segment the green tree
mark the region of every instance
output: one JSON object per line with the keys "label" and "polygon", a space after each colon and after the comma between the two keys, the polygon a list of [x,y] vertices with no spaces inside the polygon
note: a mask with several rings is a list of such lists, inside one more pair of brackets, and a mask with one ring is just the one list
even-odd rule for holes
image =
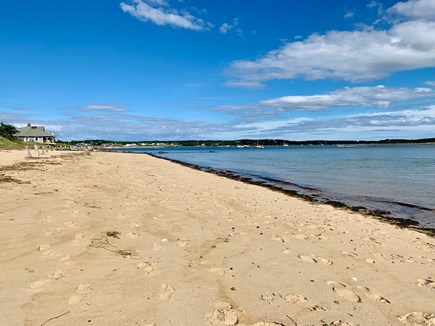
{"label": "green tree", "polygon": [[12,139],[16,136],[14,136],[18,131],[15,127],[15,126],[9,124],[5,124],[2,122],[0,122],[0,136],[4,137],[8,139]]}

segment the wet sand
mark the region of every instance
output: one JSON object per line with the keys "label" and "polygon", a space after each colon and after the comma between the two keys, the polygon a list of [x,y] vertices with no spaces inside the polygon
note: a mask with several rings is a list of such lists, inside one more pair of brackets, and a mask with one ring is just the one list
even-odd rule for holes
{"label": "wet sand", "polygon": [[0,325],[325,325],[435,325],[435,239],[421,233],[397,227],[360,214],[309,202],[267,189],[199,171],[145,155],[105,153],[72,153],[58,157],[24,160],[24,152],[0,152],[0,261]]}

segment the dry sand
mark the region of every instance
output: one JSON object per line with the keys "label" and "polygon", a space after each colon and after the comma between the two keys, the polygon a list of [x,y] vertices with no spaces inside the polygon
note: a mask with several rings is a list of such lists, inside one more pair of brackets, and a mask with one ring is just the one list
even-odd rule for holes
{"label": "dry sand", "polygon": [[25,152],[0,152],[0,325],[320,325],[435,325],[435,239],[412,230],[401,229],[369,217],[323,205],[316,205],[266,189],[198,171],[145,155],[105,153],[68,154],[61,157],[27,160],[25,164],[10,165],[19,160],[24,161]]}

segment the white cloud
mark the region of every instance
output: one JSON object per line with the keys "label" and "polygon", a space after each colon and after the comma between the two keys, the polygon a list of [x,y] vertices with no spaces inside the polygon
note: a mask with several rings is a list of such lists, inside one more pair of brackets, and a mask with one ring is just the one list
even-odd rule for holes
{"label": "white cloud", "polygon": [[181,12],[168,6],[170,5],[164,0],[132,0],[128,2],[121,2],[120,6],[123,11],[138,19],[146,22],[150,21],[157,25],[163,26],[164,25],[168,25],[175,27],[199,31],[207,28],[211,25],[206,23],[203,20],[192,15],[186,11]]}
{"label": "white cloud", "polygon": [[[353,81],[373,80],[383,78],[395,72],[430,67],[435,67],[435,20],[410,20],[396,23],[388,30],[377,30],[370,28],[354,31],[330,31],[323,35],[313,34],[303,41],[289,42],[280,48],[272,51],[255,60],[241,60],[233,62],[227,71],[230,78],[227,84],[231,86],[236,86],[257,88],[262,87],[264,82],[268,80],[302,78],[312,80],[332,78]],[[426,0],[421,0],[414,3],[422,3]]]}
{"label": "white cloud", "polygon": [[372,139],[393,138],[426,138],[433,137],[433,131],[435,128],[435,106],[430,106],[422,110],[410,109],[412,110],[391,111],[361,114],[353,114],[342,116],[316,118],[316,119],[304,117],[252,123],[240,123],[233,126],[233,132],[241,137],[246,137],[248,136],[256,138],[264,137],[271,138],[285,138],[294,140],[333,139],[364,139],[368,140]]}
{"label": "white cloud", "polygon": [[125,111],[125,108],[123,106],[117,105],[106,105],[98,104],[94,104],[92,105],[88,105],[84,107],[81,108],[81,111],[94,111],[113,112],[121,112]]}
{"label": "white cloud", "polygon": [[366,5],[368,6],[366,7],[370,8],[374,8],[380,5],[379,4],[377,1],[372,1]]}
{"label": "white cloud", "polygon": [[153,5],[162,6],[168,6],[168,3],[164,0],[147,0],[148,3]]}
{"label": "white cloud", "polygon": [[232,26],[227,23],[223,23],[220,27],[219,29],[222,34],[226,34],[231,28],[231,27]]}
{"label": "white cloud", "polygon": [[349,10],[345,13],[344,18],[346,19],[350,19],[354,17],[355,13],[353,11]]}
{"label": "white cloud", "polygon": [[247,115],[260,109],[267,111],[274,109],[280,112],[287,111],[301,110],[312,111],[341,107],[387,108],[393,103],[404,101],[428,98],[435,98],[435,90],[428,88],[392,88],[379,85],[380,86],[347,87],[323,94],[319,94],[303,96],[287,96],[260,101],[256,103],[243,104],[239,105],[225,105],[213,109],[221,112],[245,112]]}
{"label": "white cloud", "polygon": [[230,23],[226,23],[228,22],[223,23],[219,28],[219,31],[223,34],[225,34],[232,30],[233,30],[240,36],[244,35],[243,34],[243,33],[239,26],[239,20],[240,19],[236,18]]}
{"label": "white cloud", "polygon": [[377,13],[378,16],[382,16],[382,15],[384,12],[383,8],[383,4],[379,2],[375,1],[371,1],[371,2],[367,4],[367,7],[371,9],[376,9]]}
{"label": "white cloud", "polygon": [[406,2],[399,2],[393,6],[388,10],[389,13],[398,14],[406,17],[420,19],[435,19],[435,0],[411,0]]}
{"label": "white cloud", "polygon": [[300,125],[309,122],[314,121],[313,119],[309,118],[293,118],[295,119],[290,119],[274,121],[259,122],[249,123],[245,123],[239,124],[234,126],[234,128],[246,128],[255,129],[256,132],[262,132],[274,130],[281,128],[286,127],[286,128],[291,126]]}
{"label": "white cloud", "polygon": [[324,115],[316,118],[309,117],[287,118],[266,117],[261,121],[252,122],[249,118],[245,118],[224,122],[209,122],[182,120],[134,115],[121,112],[103,112],[96,123],[93,115],[75,111],[68,111],[68,115],[64,119],[56,120],[38,120],[38,114],[27,114],[0,111],[0,121],[17,125],[24,125],[29,122],[35,125],[45,125],[48,131],[55,131],[58,138],[63,140],[82,139],[137,140],[217,139],[258,138],[284,138],[296,140],[323,139],[370,139],[393,138],[425,138],[433,137],[435,128],[435,104],[420,110],[412,109],[393,111],[373,112],[335,116]]}
{"label": "white cloud", "polygon": [[358,106],[384,108],[389,106],[393,102],[422,98],[435,97],[435,91],[429,88],[389,88],[381,85],[374,87],[348,87],[325,94],[305,96],[288,96],[262,101],[258,103],[261,106],[266,106],[278,107],[287,110],[293,110],[297,109],[306,110],[320,110],[330,108],[348,106]]}

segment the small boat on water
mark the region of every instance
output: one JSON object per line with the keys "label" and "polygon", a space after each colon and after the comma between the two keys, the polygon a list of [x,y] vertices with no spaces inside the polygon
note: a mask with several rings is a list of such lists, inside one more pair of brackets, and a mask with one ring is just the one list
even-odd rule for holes
{"label": "small boat on water", "polygon": [[259,145],[259,143],[257,139],[257,143],[255,147],[259,149],[265,148],[265,146],[263,145]]}

